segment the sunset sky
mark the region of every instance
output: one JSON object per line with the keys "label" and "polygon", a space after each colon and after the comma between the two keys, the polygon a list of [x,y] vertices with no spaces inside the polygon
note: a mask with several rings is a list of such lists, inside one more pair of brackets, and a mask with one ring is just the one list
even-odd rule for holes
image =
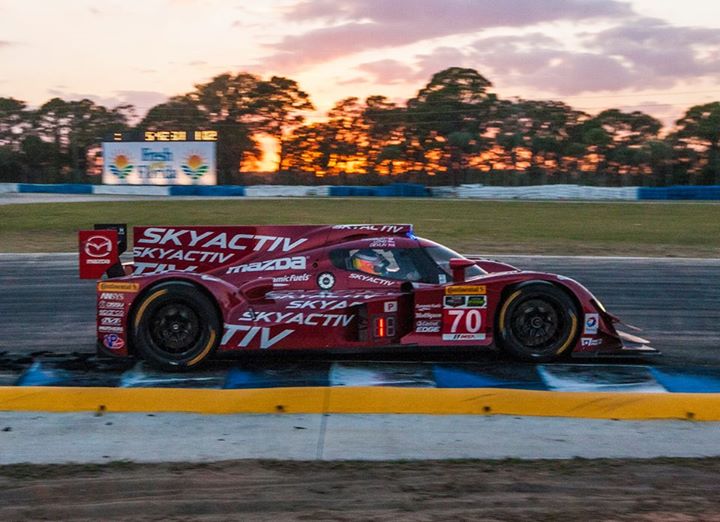
{"label": "sunset sky", "polygon": [[473,67],[493,82],[495,91],[503,98],[559,99],[593,114],[609,106],[648,112],[669,125],[691,105],[720,99],[720,0],[270,0],[256,1],[208,0],[0,0],[0,96],[12,96],[35,106],[57,95],[67,100],[87,97],[108,106],[132,102],[142,113],[171,95],[184,93],[220,73],[246,71],[266,77],[275,74],[293,78],[308,92],[321,115],[342,97],[382,94],[401,102],[414,95],[435,72],[450,66]]}

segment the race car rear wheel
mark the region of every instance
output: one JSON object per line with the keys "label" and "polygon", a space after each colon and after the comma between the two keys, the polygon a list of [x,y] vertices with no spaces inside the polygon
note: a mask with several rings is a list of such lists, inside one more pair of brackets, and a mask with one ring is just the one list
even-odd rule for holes
{"label": "race car rear wheel", "polygon": [[502,348],[513,356],[522,360],[538,362],[547,362],[558,358],[567,353],[577,339],[578,331],[578,309],[572,298],[565,292],[551,283],[543,282],[535,282],[517,287],[511,291],[500,307],[497,316],[498,341]]}
{"label": "race car rear wheel", "polygon": [[201,291],[188,282],[167,282],[152,288],[140,301],[132,318],[132,334],[133,343],[139,355],[150,364],[161,369],[180,371],[196,367],[206,360],[218,345],[221,325],[217,312],[211,300]]}

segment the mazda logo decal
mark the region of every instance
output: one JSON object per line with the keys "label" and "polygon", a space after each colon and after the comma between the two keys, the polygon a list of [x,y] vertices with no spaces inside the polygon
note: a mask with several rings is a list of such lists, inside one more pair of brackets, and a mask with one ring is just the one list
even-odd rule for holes
{"label": "mazda logo decal", "polygon": [[95,258],[105,257],[111,253],[113,245],[111,240],[102,236],[92,236],[85,241],[84,251],[87,256]]}

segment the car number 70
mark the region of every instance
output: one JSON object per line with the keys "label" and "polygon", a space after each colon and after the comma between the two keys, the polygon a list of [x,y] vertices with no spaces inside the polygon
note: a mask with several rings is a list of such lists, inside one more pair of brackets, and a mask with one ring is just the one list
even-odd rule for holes
{"label": "car number 70", "polygon": [[446,311],[449,316],[454,318],[450,327],[450,333],[476,333],[480,331],[483,322],[480,310],[474,309],[454,309]]}

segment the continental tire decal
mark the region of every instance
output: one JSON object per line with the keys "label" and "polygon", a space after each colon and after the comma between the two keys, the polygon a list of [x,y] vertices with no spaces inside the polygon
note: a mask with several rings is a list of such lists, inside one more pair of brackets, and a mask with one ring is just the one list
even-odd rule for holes
{"label": "continental tire decal", "polygon": [[160,297],[168,293],[168,289],[163,289],[158,291],[154,294],[145,299],[136,314],[135,319],[134,325],[137,330],[140,323],[141,318],[147,307],[151,302]]}
{"label": "continental tire decal", "polygon": [[445,288],[445,295],[469,295],[486,294],[486,285],[463,285],[461,286],[450,286]]}
{"label": "continental tire decal", "polygon": [[140,286],[138,283],[107,282],[98,282],[97,285],[97,290],[101,291],[124,292],[133,293],[138,291]]}

